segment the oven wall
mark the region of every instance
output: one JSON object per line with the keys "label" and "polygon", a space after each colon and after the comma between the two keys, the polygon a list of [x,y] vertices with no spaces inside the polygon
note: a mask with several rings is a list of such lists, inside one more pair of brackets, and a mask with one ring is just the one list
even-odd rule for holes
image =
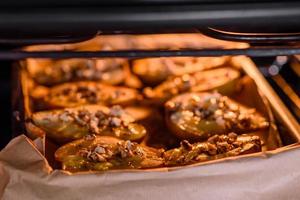
{"label": "oven wall", "polygon": [[0,149],[2,149],[12,137],[11,120],[12,113],[11,110],[11,79],[12,75],[11,70],[12,61],[1,61],[0,72],[0,124]]}

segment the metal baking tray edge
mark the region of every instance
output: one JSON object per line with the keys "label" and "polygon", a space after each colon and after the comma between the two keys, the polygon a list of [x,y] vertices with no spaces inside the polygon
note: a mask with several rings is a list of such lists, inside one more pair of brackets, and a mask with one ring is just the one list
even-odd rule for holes
{"label": "metal baking tray edge", "polygon": [[256,66],[251,59],[244,56],[239,56],[234,58],[235,59],[243,59],[244,63],[242,67],[245,72],[254,80],[261,91],[268,100],[271,106],[276,119],[280,120],[281,123],[285,125],[285,126],[289,131],[293,133],[293,134],[297,140],[298,141],[300,141],[300,126],[297,121],[273,89]]}

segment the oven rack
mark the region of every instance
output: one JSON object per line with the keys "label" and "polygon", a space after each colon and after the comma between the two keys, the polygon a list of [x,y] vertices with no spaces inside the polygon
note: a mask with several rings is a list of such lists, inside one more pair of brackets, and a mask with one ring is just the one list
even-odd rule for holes
{"label": "oven rack", "polygon": [[282,56],[295,55],[300,54],[300,46],[265,46],[261,47],[251,47],[243,49],[239,49],[235,48],[231,49],[191,49],[169,50],[129,50],[107,51],[36,51],[14,50],[0,50],[0,60],[18,60],[28,58],[55,58],[59,59],[66,58],[112,58],[116,57],[121,58],[133,58],[156,57],[184,57],[189,56],[204,57],[221,56],[230,55],[234,56],[239,55],[245,55],[253,57],[261,57]]}

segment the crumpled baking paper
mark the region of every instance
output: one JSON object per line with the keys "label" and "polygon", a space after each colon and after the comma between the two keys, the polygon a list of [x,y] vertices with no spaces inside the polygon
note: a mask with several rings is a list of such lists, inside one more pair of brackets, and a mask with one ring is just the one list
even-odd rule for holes
{"label": "crumpled baking paper", "polygon": [[25,136],[21,135],[10,142],[5,149],[0,152],[0,199],[6,200],[31,199],[54,199],[58,200],[75,199],[99,199],[103,200],[122,199],[126,200],[161,199],[216,199],[220,200],[225,199],[247,200],[260,199],[299,199],[300,195],[300,149],[298,144],[292,145],[267,153],[263,153],[209,162],[211,163],[198,166],[190,166],[169,170],[165,168],[153,170],[141,171],[120,170],[116,171],[98,172],[89,172],[72,174],[62,170],[53,170],[48,164],[42,153],[40,153],[33,142]]}

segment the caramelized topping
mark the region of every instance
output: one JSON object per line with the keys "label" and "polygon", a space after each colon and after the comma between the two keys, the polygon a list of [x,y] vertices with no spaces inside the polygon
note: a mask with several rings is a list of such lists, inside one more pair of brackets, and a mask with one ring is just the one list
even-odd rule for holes
{"label": "caramelized topping", "polygon": [[251,153],[261,151],[261,142],[259,137],[257,136],[243,135],[239,136],[235,133],[231,133],[227,135],[215,135],[211,137],[205,142],[190,144],[187,140],[183,140],[180,147],[175,149],[170,150],[164,153],[165,163],[167,166],[180,165],[184,165],[224,157],[241,155],[242,154]]}

